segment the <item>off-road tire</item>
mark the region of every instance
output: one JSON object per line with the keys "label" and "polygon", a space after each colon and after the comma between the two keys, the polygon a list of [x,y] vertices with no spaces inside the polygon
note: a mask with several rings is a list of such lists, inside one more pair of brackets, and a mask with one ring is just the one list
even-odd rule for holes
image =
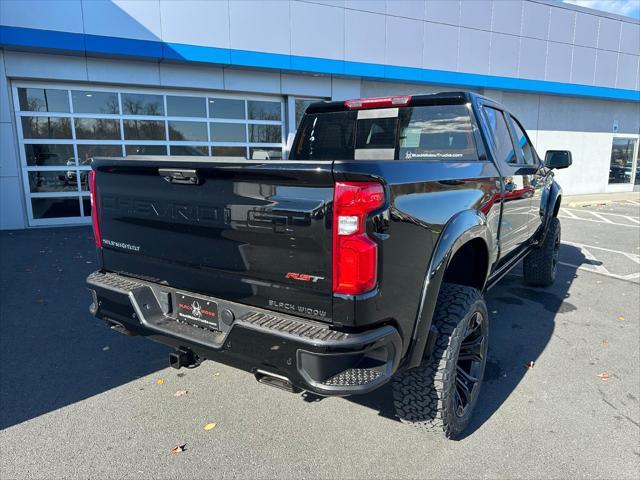
{"label": "off-road tire", "polygon": [[539,286],[549,286],[553,284],[556,277],[559,249],[561,237],[561,225],[558,217],[553,217],[550,222],[546,235],[542,243],[539,247],[532,250],[525,258],[523,263],[524,279],[527,284]]}
{"label": "off-road tire", "polygon": [[[477,400],[486,364],[488,337],[488,313],[482,294],[476,289],[461,285],[444,283],[442,287],[434,315],[434,324],[439,332],[430,358],[425,358],[419,367],[404,371],[393,379],[392,386],[395,410],[400,422],[428,431],[441,434],[452,439],[458,438],[468,424]],[[455,403],[458,355],[469,325],[477,311],[482,317],[482,326],[484,335],[482,364],[477,373],[478,381],[471,400],[463,416],[458,415]]]}

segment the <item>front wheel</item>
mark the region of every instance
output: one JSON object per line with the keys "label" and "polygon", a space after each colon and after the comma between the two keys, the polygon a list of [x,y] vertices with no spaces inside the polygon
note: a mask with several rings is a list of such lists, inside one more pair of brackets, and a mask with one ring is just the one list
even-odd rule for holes
{"label": "front wheel", "polygon": [[477,401],[486,364],[488,343],[488,313],[483,297],[477,289],[455,284],[443,284],[434,315],[434,321],[438,334],[433,354],[418,367],[403,372],[395,378],[392,384],[395,410],[401,422],[426,430],[443,434],[448,438],[456,438],[463,432],[470,420]]}
{"label": "front wheel", "polygon": [[537,248],[531,251],[525,258],[523,264],[524,279],[527,284],[539,286],[549,286],[553,284],[556,278],[559,255],[559,251],[561,240],[561,226],[560,221],[557,217],[553,217],[550,222],[546,235],[542,244]]}

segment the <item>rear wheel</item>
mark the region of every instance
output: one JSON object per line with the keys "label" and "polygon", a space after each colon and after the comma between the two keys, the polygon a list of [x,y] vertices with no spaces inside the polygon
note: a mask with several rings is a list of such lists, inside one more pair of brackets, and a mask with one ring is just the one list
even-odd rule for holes
{"label": "rear wheel", "polygon": [[556,277],[561,239],[561,226],[559,218],[555,217],[551,219],[546,235],[542,244],[537,248],[531,251],[525,258],[523,264],[524,279],[526,283],[539,286],[549,286],[554,283]]}
{"label": "rear wheel", "polygon": [[425,359],[419,367],[404,372],[395,378],[392,385],[396,412],[402,422],[426,430],[443,434],[448,438],[457,438],[468,425],[478,398],[486,364],[488,343],[488,312],[480,291],[473,288],[454,284],[443,284],[434,316],[434,323],[438,331],[434,352],[429,359]]}

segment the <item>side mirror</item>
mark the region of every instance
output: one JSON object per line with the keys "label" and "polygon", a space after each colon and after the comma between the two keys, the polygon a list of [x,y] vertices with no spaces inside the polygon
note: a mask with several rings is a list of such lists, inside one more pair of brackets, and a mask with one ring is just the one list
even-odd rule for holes
{"label": "side mirror", "polygon": [[572,155],[570,151],[558,150],[548,150],[545,155],[545,166],[550,169],[561,169],[569,167],[572,163]]}

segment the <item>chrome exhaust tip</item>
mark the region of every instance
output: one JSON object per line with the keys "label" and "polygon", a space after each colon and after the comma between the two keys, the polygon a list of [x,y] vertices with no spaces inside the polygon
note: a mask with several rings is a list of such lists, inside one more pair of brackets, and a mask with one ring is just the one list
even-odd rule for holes
{"label": "chrome exhaust tip", "polygon": [[254,373],[256,380],[260,383],[284,390],[293,393],[298,393],[302,391],[302,390],[294,386],[287,377],[262,370],[258,369]]}

